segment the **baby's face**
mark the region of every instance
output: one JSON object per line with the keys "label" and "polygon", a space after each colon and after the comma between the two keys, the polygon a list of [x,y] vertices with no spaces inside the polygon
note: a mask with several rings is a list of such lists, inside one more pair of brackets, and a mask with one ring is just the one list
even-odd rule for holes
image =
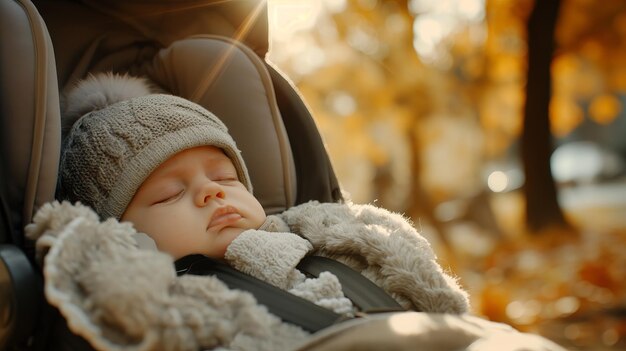
{"label": "baby's face", "polygon": [[138,231],[148,234],[156,243],[159,250],[169,253],[176,259],[191,254],[202,254],[216,258],[223,258],[227,247],[244,230],[260,228],[266,217],[262,206],[238,179],[236,170],[230,159],[218,148],[210,146],[202,146],[185,150],[175,155],[159,166],[143,183],[134,196],[121,219],[132,222]]}

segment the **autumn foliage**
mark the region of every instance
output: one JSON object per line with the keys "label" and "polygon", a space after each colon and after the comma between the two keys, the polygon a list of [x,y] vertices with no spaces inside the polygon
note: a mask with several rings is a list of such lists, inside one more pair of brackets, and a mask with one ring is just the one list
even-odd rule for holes
{"label": "autumn foliage", "polygon": [[[535,2],[530,0],[429,1],[425,0],[331,0],[319,1],[273,0],[269,2],[271,49],[268,59],[294,81],[314,114],[342,186],[356,202],[370,202],[406,214],[432,243],[442,260],[456,273],[472,295],[474,312],[524,330],[543,334],[571,348],[585,350],[616,350],[626,348],[626,285],[623,270],[626,265],[626,203],[613,194],[626,192],[623,177],[607,185],[559,184],[559,198],[572,231],[561,228],[546,228],[537,235],[529,235],[525,225],[525,204],[520,147],[528,68],[527,23]],[[626,2],[619,0],[562,0],[555,32],[555,48],[551,66],[552,88],[548,114],[554,146],[585,139],[626,158],[626,108]]]}

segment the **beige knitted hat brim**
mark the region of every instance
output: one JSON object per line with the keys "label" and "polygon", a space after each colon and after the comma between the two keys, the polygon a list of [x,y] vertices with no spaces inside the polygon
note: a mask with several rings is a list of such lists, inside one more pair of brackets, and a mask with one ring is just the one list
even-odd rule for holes
{"label": "beige knitted hat brim", "polygon": [[179,152],[190,148],[207,145],[214,146],[222,149],[231,160],[241,160],[233,163],[236,169],[239,180],[252,192],[252,188],[247,170],[243,165],[240,154],[232,148],[233,142],[225,139],[223,133],[216,132],[214,128],[203,126],[187,128],[162,136],[144,149],[132,159],[127,162],[133,166],[124,169],[110,192],[109,196],[99,209],[96,205],[97,212],[106,217],[120,218],[137,190],[149,175],[162,163]]}

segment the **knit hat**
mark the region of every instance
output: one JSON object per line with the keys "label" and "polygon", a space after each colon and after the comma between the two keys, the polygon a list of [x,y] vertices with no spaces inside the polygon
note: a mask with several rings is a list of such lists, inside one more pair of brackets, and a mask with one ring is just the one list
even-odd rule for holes
{"label": "knit hat", "polygon": [[216,116],[197,104],[176,96],[161,94],[152,94],[146,81],[138,78],[109,74],[98,74],[82,81],[66,95],[63,122],[67,134],[63,136],[59,177],[59,193],[62,198],[72,201],[79,201],[91,207],[103,218],[111,217],[120,218],[143,181],[162,163],[180,151],[198,146],[210,145],[222,149],[235,166],[240,181],[252,192],[252,188],[247,169],[240,153],[226,126]]}

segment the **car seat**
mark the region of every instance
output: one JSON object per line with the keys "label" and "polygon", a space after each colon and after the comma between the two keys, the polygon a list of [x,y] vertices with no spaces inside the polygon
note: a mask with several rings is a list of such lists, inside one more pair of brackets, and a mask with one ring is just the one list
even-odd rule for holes
{"label": "car seat", "polygon": [[[163,89],[202,104],[222,118],[237,142],[250,171],[255,193],[268,213],[276,213],[296,204],[315,199],[323,202],[340,201],[341,193],[322,140],[309,111],[294,87],[280,72],[264,60],[268,47],[267,2],[254,0],[212,1],[39,0],[0,0],[0,7],[0,149],[0,349],[50,349],[91,349],[82,340],[65,336],[70,334],[56,312],[44,302],[41,275],[34,263],[33,244],[24,239],[23,228],[41,205],[54,199],[61,140],[61,98],[63,90],[90,72],[111,71],[147,75]],[[56,336],[57,344],[50,342],[50,335]]]}

